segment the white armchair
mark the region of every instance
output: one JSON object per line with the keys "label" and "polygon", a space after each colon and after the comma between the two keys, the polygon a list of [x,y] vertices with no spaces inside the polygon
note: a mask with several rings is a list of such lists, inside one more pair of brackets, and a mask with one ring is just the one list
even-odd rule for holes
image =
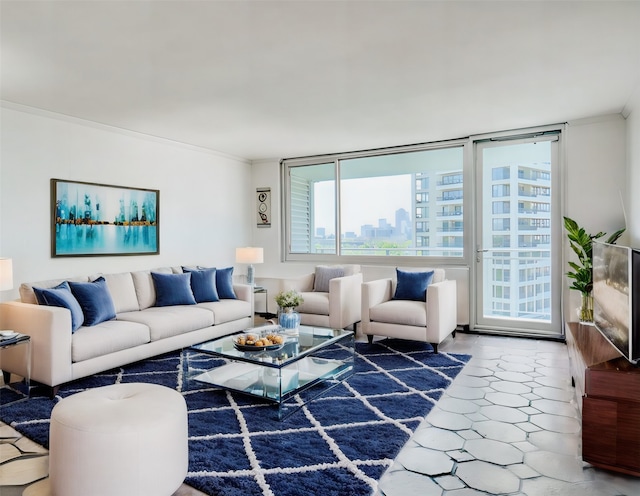
{"label": "white armchair", "polygon": [[363,280],[359,265],[344,265],[340,266],[317,266],[315,272],[295,279],[289,279],[283,282],[283,290],[289,290],[294,289],[301,293],[305,302],[296,308],[301,317],[301,323],[305,325],[328,327],[339,329],[355,326],[361,319],[361,287]]}
{"label": "white armchair", "polygon": [[362,288],[362,331],[368,338],[371,343],[375,335],[427,342],[433,346],[434,352],[438,353],[438,346],[450,333],[454,337],[457,324],[456,305],[456,280],[445,280],[445,273],[443,269],[427,269],[421,268],[421,272],[434,270],[433,278],[426,291],[426,301],[417,301],[393,298],[396,289],[397,281],[390,278],[363,283]]}

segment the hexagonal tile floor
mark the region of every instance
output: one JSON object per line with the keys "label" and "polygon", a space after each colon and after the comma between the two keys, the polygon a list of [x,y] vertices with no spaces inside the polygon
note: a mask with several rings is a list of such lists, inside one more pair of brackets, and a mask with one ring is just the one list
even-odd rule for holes
{"label": "hexagonal tile floor", "polygon": [[[581,460],[581,424],[571,380],[566,346],[562,343],[539,340],[457,333],[456,339],[449,338],[440,346],[441,352],[470,353],[473,358],[448,389],[380,480],[377,496],[460,496],[483,495],[545,496],[550,494],[616,496],[640,494],[640,479],[594,468]],[[450,472],[443,472],[450,465]]]}

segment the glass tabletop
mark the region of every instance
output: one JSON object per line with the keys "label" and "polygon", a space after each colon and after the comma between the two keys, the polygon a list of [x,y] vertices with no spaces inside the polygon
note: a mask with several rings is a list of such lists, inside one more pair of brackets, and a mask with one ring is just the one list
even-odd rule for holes
{"label": "glass tabletop", "polygon": [[251,350],[237,349],[234,343],[234,338],[241,334],[259,334],[269,327],[256,327],[237,333],[193,346],[190,349],[235,360],[244,361],[277,368],[284,366],[352,335],[353,331],[301,325],[298,334],[292,335],[283,332],[279,333],[285,338],[282,346],[272,350]]}

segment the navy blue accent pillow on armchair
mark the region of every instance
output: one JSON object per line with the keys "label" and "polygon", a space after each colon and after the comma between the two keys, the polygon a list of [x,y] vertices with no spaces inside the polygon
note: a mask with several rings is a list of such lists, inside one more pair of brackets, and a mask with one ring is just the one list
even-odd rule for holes
{"label": "navy blue accent pillow on armchair", "polygon": [[419,272],[396,270],[397,284],[393,299],[402,300],[426,301],[426,291],[434,276],[434,271]]}

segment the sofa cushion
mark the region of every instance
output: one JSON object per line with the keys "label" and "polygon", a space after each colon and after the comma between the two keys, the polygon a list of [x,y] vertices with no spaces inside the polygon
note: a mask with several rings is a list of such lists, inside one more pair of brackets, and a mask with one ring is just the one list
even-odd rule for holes
{"label": "sofa cushion", "polygon": [[139,306],[132,274],[129,271],[124,273],[108,274],[102,275],[105,279],[112,298],[116,314],[124,312],[139,310]]}
{"label": "sofa cushion", "polygon": [[[203,308],[199,308],[193,305],[174,305],[176,306],[151,307],[143,311],[133,312],[127,312],[122,314],[118,314],[117,319],[122,321],[137,322],[145,325],[149,328],[151,341],[155,341],[176,335],[212,326],[214,323],[214,318],[212,312]],[[216,303],[206,303],[206,305]]]}
{"label": "sofa cushion", "polygon": [[160,307],[178,305],[195,305],[196,303],[190,284],[191,277],[191,273],[170,274],[166,274],[151,272],[156,294],[156,299],[155,306]]}
{"label": "sofa cushion", "polygon": [[237,299],[226,299],[218,302],[212,302],[200,303],[197,305],[199,308],[206,309],[212,313],[214,325],[219,325],[228,322],[252,316],[252,309],[251,305],[248,301]]}
{"label": "sofa cushion", "polygon": [[78,362],[105,355],[145,344],[150,341],[150,332],[147,326],[139,323],[113,320],[109,320],[91,327],[81,327],[73,336],[71,350],[72,362]]}
{"label": "sofa cushion", "polygon": [[100,277],[94,281],[85,283],[73,282],[69,283],[71,291],[78,301],[82,309],[84,316],[84,326],[93,326],[105,321],[115,318],[116,314],[114,306],[106,281],[104,277]]}
{"label": "sofa cushion", "polygon": [[404,271],[396,268],[397,285],[392,299],[403,300],[426,301],[426,291],[428,286],[432,280],[434,275],[433,271],[420,272]]}
{"label": "sofa cushion", "polygon": [[301,313],[324,315],[329,315],[329,292],[305,292],[301,294],[304,300],[302,304],[297,307],[297,311]]}
{"label": "sofa cushion", "polygon": [[[134,283],[136,294],[138,301],[140,311],[153,306],[154,306],[156,299],[156,295],[153,280],[151,275],[151,271],[137,271],[131,273]],[[156,268],[152,272],[167,274],[172,274],[173,272],[171,268]]]}
{"label": "sofa cushion", "polygon": [[218,269],[216,271],[216,286],[219,299],[236,299],[237,297],[233,289],[233,267],[228,267],[230,268]]}
{"label": "sofa cushion", "polygon": [[72,293],[68,282],[64,281],[53,288],[43,288],[33,287],[33,291],[38,293],[38,299],[46,305],[60,307],[69,309],[71,313],[71,319],[72,327],[71,332],[74,333],[81,327],[84,321],[84,315],[80,304]]}
{"label": "sofa cushion", "polygon": [[426,303],[412,300],[389,300],[373,307],[369,311],[370,320],[374,322],[379,322],[422,327],[426,327]]}
{"label": "sofa cushion", "polygon": [[345,274],[344,268],[339,266],[329,266],[321,265],[316,267],[315,271],[314,286],[313,291],[318,292],[329,292],[329,281],[334,278],[343,277]]}
{"label": "sofa cushion", "polygon": [[212,302],[219,301],[216,284],[216,268],[200,269],[194,269],[186,267],[183,267],[183,272],[191,274],[191,287],[195,299],[197,303],[204,302]]}

